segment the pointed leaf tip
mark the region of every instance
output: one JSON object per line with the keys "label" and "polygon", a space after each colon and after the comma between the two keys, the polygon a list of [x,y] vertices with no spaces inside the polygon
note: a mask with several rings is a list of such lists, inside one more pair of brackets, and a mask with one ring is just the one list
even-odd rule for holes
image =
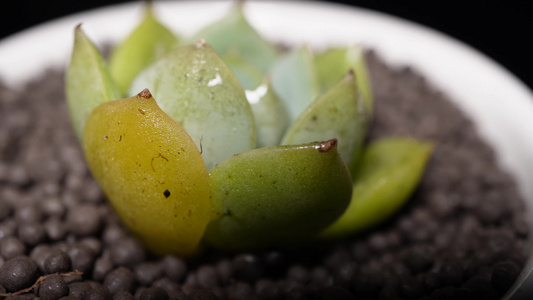
{"label": "pointed leaf tip", "polygon": [[319,147],[318,150],[323,153],[327,152],[331,149],[337,146],[337,142],[338,142],[336,138],[335,138],[327,141],[321,142]]}
{"label": "pointed leaf tip", "polygon": [[197,48],[201,48],[205,46],[207,44],[205,39],[203,38],[199,38],[201,39],[197,40],[195,44]]}
{"label": "pointed leaf tip", "polygon": [[146,88],[140,92],[137,96],[139,98],[149,99],[152,98],[152,95],[148,88]]}
{"label": "pointed leaf tip", "polygon": [[346,77],[351,78],[355,77],[355,72],[353,68],[350,68],[346,76]]}

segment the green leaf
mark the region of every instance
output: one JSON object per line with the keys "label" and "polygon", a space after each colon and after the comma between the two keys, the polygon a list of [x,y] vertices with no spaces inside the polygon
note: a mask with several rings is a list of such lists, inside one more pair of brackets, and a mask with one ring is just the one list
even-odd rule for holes
{"label": "green leaf", "polygon": [[266,147],[278,145],[289,123],[289,116],[283,104],[271,86],[270,80],[268,77],[255,89],[245,91],[247,99],[251,106],[254,116],[258,137],[258,147]]}
{"label": "green leaf", "polygon": [[65,86],[66,99],[68,105],[71,122],[75,133],[79,141],[81,141],[86,120],[93,109],[100,104],[110,101],[120,99],[121,95],[119,89],[112,79],[107,66],[101,54],[94,44],[86,35],[81,28],[81,24],[75,28],[74,35],[74,44],[70,61],[66,71]]}
{"label": "green leaf", "polygon": [[132,83],[131,93],[148,88],[162,109],[175,120],[187,131],[201,151],[207,170],[213,168],[216,164],[237,153],[255,148],[256,144],[256,131],[252,111],[246,99],[244,91],[237,79],[231,70],[209,45],[202,40],[194,44],[180,47],[169,53],[149,66]]}
{"label": "green leaf", "polygon": [[110,57],[110,70],[111,74],[119,86],[122,93],[126,94],[132,81],[146,66],[157,58],[170,51],[178,43],[178,38],[166,27],[155,18],[151,4],[146,4],[146,12],[143,20],[131,33],[126,39],[113,50]]}
{"label": "green leaf", "polygon": [[231,51],[235,50],[264,74],[265,74],[279,54],[280,50],[274,45],[264,39],[249,23],[246,19],[243,12],[242,2],[237,5],[233,11],[223,18],[214,22],[201,30],[195,35],[191,41],[195,41],[199,39],[205,39],[215,50],[219,55],[223,55]]}
{"label": "green leaf", "polygon": [[354,187],[351,201],[349,206],[341,217],[330,226],[319,234],[319,238],[343,238],[366,230],[388,218],[401,208],[418,185],[422,177],[428,160],[434,148],[433,143],[415,141],[409,138],[389,138],[377,141],[368,146],[362,157],[360,168],[354,178]]}
{"label": "green leaf", "polygon": [[216,248],[228,250],[240,250],[305,240],[327,226],[341,215],[349,201],[352,187],[350,175],[337,150],[335,139],[326,142],[289,146],[280,146],[256,149],[238,154],[221,163],[210,172],[210,186],[213,216],[204,236],[204,242]]}
{"label": "green leaf", "polygon": [[312,103],[319,94],[319,84],[313,60],[313,55],[308,47],[303,46],[285,55],[274,64],[270,72],[272,81],[273,88],[287,108],[291,123]]}
{"label": "green leaf", "polygon": [[239,53],[235,50],[236,51],[230,51],[221,56],[228,65],[232,70],[245,90],[250,90],[255,88],[259,86],[262,82],[264,76],[254,65],[249,62]]}
{"label": "green leaf", "polygon": [[335,138],[339,141],[339,151],[353,175],[359,157],[361,153],[366,134],[367,120],[364,104],[358,95],[355,76],[353,72],[349,72],[332,88],[327,92],[321,96],[308,107],[290,127],[282,140],[282,144],[297,144],[306,143],[319,140],[325,140]]}
{"label": "green leaf", "polygon": [[342,76],[351,69],[354,70],[356,77],[359,91],[365,103],[365,106],[370,117],[372,115],[373,103],[373,99],[371,87],[363,49],[357,46],[350,46],[352,47],[340,48],[331,48],[315,56],[315,63],[320,84],[321,91],[324,92],[328,90],[335,85]]}
{"label": "green leaf", "polygon": [[288,125],[289,119],[285,107],[271,86],[270,77],[263,77],[262,73],[250,63],[243,58],[237,51],[232,51],[223,56],[224,61],[228,64],[239,80],[245,91],[246,97],[251,106],[254,117],[257,133],[257,147],[265,147],[278,145]]}

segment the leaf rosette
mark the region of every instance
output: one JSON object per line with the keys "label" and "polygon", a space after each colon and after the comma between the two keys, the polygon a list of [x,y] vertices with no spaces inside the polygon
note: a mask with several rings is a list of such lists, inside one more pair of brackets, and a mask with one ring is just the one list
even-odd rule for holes
{"label": "leaf rosette", "polygon": [[304,242],[315,239],[342,238],[368,229],[394,213],[405,202],[420,180],[432,148],[428,143],[402,138],[366,143],[366,135],[372,120],[373,103],[372,90],[362,47],[351,46],[316,52],[305,45],[286,50],[263,38],[246,19],[243,6],[241,2],[224,18],[210,24],[188,39],[176,36],[158,20],[150,6],[143,21],[112,53],[109,65],[79,25],[76,30],[71,61],[67,69],[66,92],[73,127],[82,145],[90,170],[103,188],[112,206],[129,229],[156,254],[172,253],[188,256],[197,252],[201,243],[219,249],[232,251]]}

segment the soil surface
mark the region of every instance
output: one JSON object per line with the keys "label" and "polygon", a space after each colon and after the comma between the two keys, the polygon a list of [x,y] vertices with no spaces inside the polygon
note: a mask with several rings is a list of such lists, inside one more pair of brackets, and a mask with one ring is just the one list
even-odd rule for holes
{"label": "soil surface", "polygon": [[50,70],[37,80],[31,81],[21,93],[0,84],[0,294],[16,293],[32,286],[38,278],[44,279],[27,292],[8,299],[59,299],[234,299],[499,299],[515,281],[525,263],[526,243],[529,232],[524,203],[512,178],[498,167],[493,151],[480,138],[471,122],[440,92],[415,71],[409,68],[394,69],[387,66],[372,52],[368,57],[375,98],[375,117],[369,139],[400,135],[435,141],[436,147],[422,182],[406,206],[391,219],[368,232],[338,243],[319,244],[296,249],[269,249],[259,252],[228,254],[209,251],[197,259],[187,261],[174,256],[154,258],[124,229],[107,203],[98,185],[91,177],[70,126],[64,97],[62,72]]}

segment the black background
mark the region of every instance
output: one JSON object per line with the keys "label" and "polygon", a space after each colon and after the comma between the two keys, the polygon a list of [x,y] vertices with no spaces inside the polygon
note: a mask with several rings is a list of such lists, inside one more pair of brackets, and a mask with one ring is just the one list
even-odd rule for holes
{"label": "black background", "polygon": [[[329,1],[362,7],[398,16],[435,29],[464,42],[479,50],[498,62],[517,76],[531,88],[533,87],[533,1],[515,1],[509,0],[497,1],[485,0],[481,1],[465,0],[460,2],[456,1],[429,0],[421,1],[377,0],[362,0],[344,1]],[[113,0],[109,1],[97,0],[51,1],[35,0],[17,0],[4,2],[1,9],[2,13],[0,20],[0,39],[24,29],[52,19],[73,13],[114,3],[129,2],[124,0]]]}

